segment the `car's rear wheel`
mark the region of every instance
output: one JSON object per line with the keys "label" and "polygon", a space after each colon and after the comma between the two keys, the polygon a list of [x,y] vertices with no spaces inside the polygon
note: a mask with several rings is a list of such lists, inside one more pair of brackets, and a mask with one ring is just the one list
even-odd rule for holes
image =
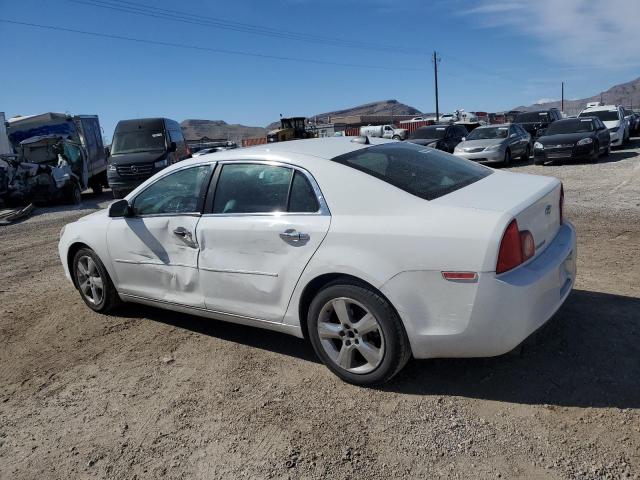
{"label": "car's rear wheel", "polygon": [[121,302],[116,290],[102,262],[92,249],[82,248],[75,255],[73,261],[73,272],[75,283],[79,291],[84,302],[93,310],[98,312],[105,313],[118,306]]}
{"label": "car's rear wheel", "polygon": [[411,356],[410,346],[400,318],[388,301],[375,291],[366,285],[345,283],[332,283],[319,292],[310,305],[307,322],[309,337],[316,353],[326,366],[340,378],[350,383],[361,385],[372,385],[386,382],[399,372]]}
{"label": "car's rear wheel", "polygon": [[391,138],[394,140],[401,140],[401,137],[399,135],[395,135]]}
{"label": "car's rear wheel", "polygon": [[68,203],[75,205],[79,205],[82,201],[82,195],[80,187],[77,182],[73,181],[68,187],[67,198]]}

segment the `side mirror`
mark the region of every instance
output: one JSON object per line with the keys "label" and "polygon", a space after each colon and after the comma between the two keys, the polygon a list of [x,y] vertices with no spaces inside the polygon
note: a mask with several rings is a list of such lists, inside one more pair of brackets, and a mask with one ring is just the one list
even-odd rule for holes
{"label": "side mirror", "polygon": [[169,153],[176,152],[177,148],[177,146],[176,142],[171,141],[169,145],[167,149],[167,150]]}
{"label": "side mirror", "polygon": [[127,217],[132,215],[132,210],[127,200],[125,198],[120,200],[116,201],[109,206],[109,211],[108,213],[109,217]]}
{"label": "side mirror", "polygon": [[104,147],[104,150],[106,158],[108,158],[112,155],[111,154],[109,147]]}

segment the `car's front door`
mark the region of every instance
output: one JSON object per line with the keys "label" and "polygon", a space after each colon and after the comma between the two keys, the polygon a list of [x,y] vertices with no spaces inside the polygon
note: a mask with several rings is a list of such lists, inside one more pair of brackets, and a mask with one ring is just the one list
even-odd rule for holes
{"label": "car's front door", "polygon": [[296,283],[305,267],[323,240],[329,228],[330,220],[328,209],[313,178],[306,171],[284,164],[257,162],[232,162],[220,164],[214,177],[215,191],[198,226],[197,239],[201,249],[199,262],[200,276],[206,308],[227,314],[281,323]]}
{"label": "car's front door", "polygon": [[197,266],[199,247],[196,237],[196,229],[204,203],[204,197],[213,166],[205,164],[172,171],[150,185],[131,200],[131,216],[112,219],[107,232],[107,242],[116,275],[117,290],[122,294],[162,301],[200,307],[204,307],[202,293],[199,287]]}

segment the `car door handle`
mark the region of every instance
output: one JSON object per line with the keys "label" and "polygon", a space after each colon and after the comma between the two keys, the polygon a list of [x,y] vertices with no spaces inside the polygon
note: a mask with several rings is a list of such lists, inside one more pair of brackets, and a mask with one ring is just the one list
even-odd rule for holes
{"label": "car door handle", "polygon": [[308,241],[310,238],[309,234],[298,232],[294,229],[288,229],[278,235],[285,241],[299,242]]}
{"label": "car door handle", "polygon": [[197,243],[193,239],[192,233],[184,227],[178,227],[173,230],[173,234],[179,237],[189,246],[193,248],[197,248]]}
{"label": "car door handle", "polygon": [[191,237],[191,235],[189,231],[183,227],[177,227],[177,228],[173,230],[173,233],[178,236],[183,238],[187,237]]}

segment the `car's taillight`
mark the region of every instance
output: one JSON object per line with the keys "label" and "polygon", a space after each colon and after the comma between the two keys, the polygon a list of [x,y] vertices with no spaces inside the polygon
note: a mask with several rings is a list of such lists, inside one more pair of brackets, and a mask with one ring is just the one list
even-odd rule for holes
{"label": "car's taillight", "polygon": [[562,226],[563,223],[563,219],[564,199],[564,194],[563,185],[561,182],[561,188],[559,202],[559,221]]}
{"label": "car's taillight", "polygon": [[527,230],[523,231],[519,231],[517,222],[514,218],[508,226],[503,235],[499,250],[496,268],[496,273],[502,273],[513,269],[535,255],[535,242],[532,234]]}

